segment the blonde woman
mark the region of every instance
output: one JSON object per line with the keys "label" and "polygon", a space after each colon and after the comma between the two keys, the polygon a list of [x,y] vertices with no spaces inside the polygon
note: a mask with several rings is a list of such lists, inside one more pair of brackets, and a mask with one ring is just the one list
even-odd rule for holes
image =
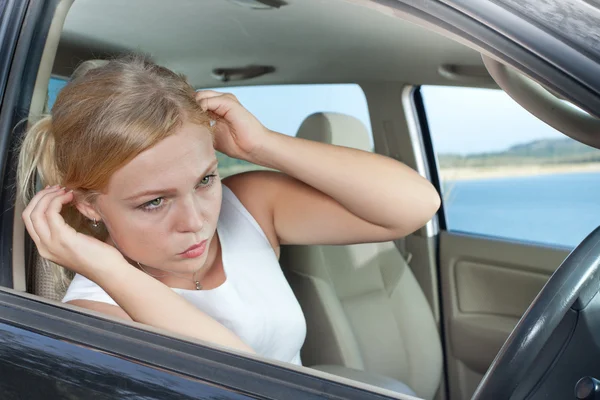
{"label": "blonde woman", "polygon": [[[51,113],[28,130],[22,146],[18,171],[19,189],[27,206],[22,216],[41,256],[56,270],[57,281],[70,283],[63,302],[281,361],[301,364],[299,352],[304,340],[306,327],[302,311],[280,269],[278,258],[281,244],[340,244],[387,241],[405,236],[425,224],[435,213],[441,201],[431,184],[405,165],[381,155],[294,138],[267,129],[231,95],[209,91],[195,92],[184,78],[141,57],[127,57],[93,68],[70,81],[59,94]],[[215,149],[233,157],[280,171],[249,172],[219,180]],[[34,195],[32,188],[36,171],[46,188]]]}

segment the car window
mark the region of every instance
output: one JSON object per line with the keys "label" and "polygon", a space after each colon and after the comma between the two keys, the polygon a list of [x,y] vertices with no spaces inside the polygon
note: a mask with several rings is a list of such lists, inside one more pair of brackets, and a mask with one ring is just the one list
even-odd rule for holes
{"label": "car window", "polygon": [[61,78],[52,77],[49,82],[48,91],[47,107],[49,111],[55,103],[56,97],[61,89],[66,85],[67,81]]}
{"label": "car window", "polygon": [[[218,88],[213,90],[231,93],[269,129],[291,136],[295,136],[300,126],[306,117],[317,112],[335,112],[351,115],[361,120],[371,134],[371,126],[366,98],[361,88],[356,84],[311,84],[309,85],[278,85]],[[249,170],[259,169],[260,167],[243,161],[232,159],[222,154],[218,154],[219,162],[219,171],[222,177]]]}
{"label": "car window", "polygon": [[[291,136],[295,136],[300,126],[306,117],[317,112],[335,112],[351,115],[359,119],[367,128],[372,138],[368,107],[365,95],[358,84],[312,84],[310,85],[280,85],[218,88],[210,89],[234,94],[243,105],[251,112],[269,129]],[[245,171],[259,169],[261,167],[218,153],[220,175],[223,177]],[[66,83],[64,79],[52,78],[49,84],[48,106],[50,110],[58,93]]]}
{"label": "car window", "polygon": [[562,246],[574,247],[600,224],[600,151],[578,142],[553,129],[527,112],[501,90],[426,86],[421,89],[430,132],[440,173],[447,230]]}

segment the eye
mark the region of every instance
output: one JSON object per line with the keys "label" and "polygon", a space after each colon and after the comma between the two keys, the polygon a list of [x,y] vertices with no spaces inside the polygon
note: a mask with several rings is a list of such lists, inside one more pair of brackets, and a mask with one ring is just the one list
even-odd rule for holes
{"label": "eye", "polygon": [[143,204],[141,207],[146,211],[151,211],[156,210],[162,207],[164,202],[164,198],[160,197],[159,197]]}
{"label": "eye", "polygon": [[210,174],[212,175],[208,175],[202,178],[203,179],[199,182],[198,187],[207,187],[211,185],[213,183],[214,179],[217,176],[214,174]]}

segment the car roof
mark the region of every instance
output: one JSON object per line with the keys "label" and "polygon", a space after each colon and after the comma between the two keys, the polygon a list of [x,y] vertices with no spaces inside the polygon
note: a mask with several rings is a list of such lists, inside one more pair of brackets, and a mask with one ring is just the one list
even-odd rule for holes
{"label": "car roof", "polygon": [[87,0],[74,2],[66,20],[53,73],[59,76],[69,76],[76,64],[83,60],[131,51],[142,51],[151,55],[155,61],[184,74],[195,87],[215,87],[223,85],[212,73],[215,68],[232,68],[253,65],[274,66],[275,72],[253,79],[230,82],[230,85],[246,85],[296,83],[315,83],[399,81],[414,84],[460,84],[439,71],[443,66],[462,66],[485,71],[480,54],[466,46],[397,16],[388,9],[368,8],[350,1],[334,0],[290,0],[279,9],[258,10],[240,5],[234,0],[180,0],[176,1],[152,0]]}

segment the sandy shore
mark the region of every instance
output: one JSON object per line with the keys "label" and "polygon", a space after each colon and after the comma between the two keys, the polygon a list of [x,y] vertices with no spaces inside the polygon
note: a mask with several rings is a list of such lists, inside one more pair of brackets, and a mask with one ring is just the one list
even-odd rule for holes
{"label": "sandy shore", "polygon": [[[600,163],[590,163],[588,164],[558,165],[529,165],[509,167],[507,166],[479,168],[449,168],[441,170],[441,177],[443,181],[470,180],[515,177],[535,176],[553,174],[584,173],[600,172]],[[257,166],[237,165],[220,170],[222,178],[249,170],[262,170],[267,168]]]}
{"label": "sandy shore", "polygon": [[441,170],[441,177],[443,181],[462,180],[470,180],[528,176],[535,176],[553,174],[586,173],[600,172],[600,163],[590,163],[588,164],[558,165],[527,165],[510,167],[506,166],[498,167],[472,168],[450,168]]}

